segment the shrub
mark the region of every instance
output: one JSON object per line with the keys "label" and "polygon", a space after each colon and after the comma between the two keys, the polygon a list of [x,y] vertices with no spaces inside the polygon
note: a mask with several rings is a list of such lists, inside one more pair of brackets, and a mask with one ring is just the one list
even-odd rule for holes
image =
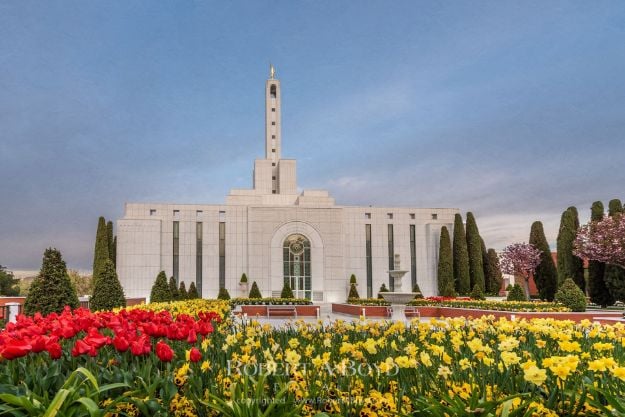
{"label": "shrub", "polygon": [[507,301],[527,301],[524,290],[523,289],[519,284],[514,284],[507,297]]}
{"label": "shrub", "polygon": [[187,295],[188,299],[196,299],[200,298],[196,287],[195,282],[191,282]]}
{"label": "shrub", "polygon": [[172,301],[176,301],[179,300],[179,294],[178,287],[175,280],[173,276],[171,276],[169,280],[169,287]]}
{"label": "shrub", "polygon": [[349,280],[350,285],[353,284],[357,284],[357,282],[355,274],[352,274],[350,277],[350,282]]}
{"label": "shrub", "polygon": [[33,281],[24,305],[24,313],[28,315],[32,315],[37,312],[46,315],[55,312],[61,312],[66,305],[76,308],[80,305],[74,288],[68,275],[65,262],[63,261],[61,253],[57,249],[49,248],[45,250],[41,269],[37,278]]}
{"label": "shrub", "polygon": [[222,300],[230,300],[230,296],[226,288],[222,287],[219,290],[218,296],[217,299]]}
{"label": "shrub", "polygon": [[575,312],[582,312],[586,310],[586,296],[571,278],[567,278],[560,287],[555,296],[555,301],[562,304]]}
{"label": "shrub", "polygon": [[471,299],[476,300],[483,300],[485,299],[484,294],[482,290],[482,288],[479,284],[475,284],[471,293]]}
{"label": "shrub", "polygon": [[[419,299],[423,298],[423,294],[422,294],[419,286],[417,282],[413,288],[412,292],[414,293],[418,293],[415,297],[415,299]],[[448,281],[451,283],[453,289],[453,283],[452,281]]]}
{"label": "shrub", "polygon": [[262,298],[262,296],[257,284],[256,281],[254,281],[248,297],[251,298]]}
{"label": "shrub", "polygon": [[285,281],[284,284],[283,288],[281,292],[281,298],[285,299],[289,299],[294,298],[294,295],[288,281]]}
{"label": "shrub", "polygon": [[384,282],[380,287],[378,295],[378,299],[383,299],[383,296],[380,294],[384,292],[389,292],[389,291],[386,286]]}
{"label": "shrub", "polygon": [[506,291],[510,292],[510,290],[511,292],[513,288],[513,284],[508,284],[507,288],[506,286]]}
{"label": "shrub", "polygon": [[168,286],[166,275],[164,271],[161,271],[157,276],[152,288],[150,298],[150,302],[165,302],[172,301],[172,298],[169,285]]}
{"label": "shrub", "polygon": [[359,299],[360,297],[357,290],[355,282],[350,285],[350,290],[349,292],[348,299]]}
{"label": "shrub", "polygon": [[181,280],[178,291],[179,295],[179,300],[184,300],[188,299],[188,293],[186,289],[186,286],[183,280],[182,282]]}
{"label": "shrub", "polygon": [[95,284],[92,296],[89,301],[89,307],[92,311],[101,310],[112,310],[113,308],[126,306],[126,300],[123,289],[117,276],[113,262],[109,259],[107,259],[100,273],[99,277],[95,280]]}
{"label": "shrub", "polygon": [[248,278],[246,274],[244,272],[241,276],[240,281],[240,283],[246,283],[248,282]]}

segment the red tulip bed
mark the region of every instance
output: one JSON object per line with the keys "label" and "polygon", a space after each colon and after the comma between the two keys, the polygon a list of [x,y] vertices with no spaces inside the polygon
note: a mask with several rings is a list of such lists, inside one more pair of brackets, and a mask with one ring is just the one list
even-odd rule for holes
{"label": "red tulip bed", "polygon": [[174,318],[169,311],[154,312],[142,309],[122,310],[118,312],[91,312],[85,309],[71,310],[67,307],[62,313],[30,317],[19,315],[16,323],[9,323],[0,334],[0,415],[41,415],[60,404],[58,415],[93,415],[76,413],[77,409],[95,410],[132,415],[169,415],[162,406],[164,401],[170,406],[178,393],[174,378],[176,364],[184,362],[195,365],[202,359],[201,347],[204,352],[216,324],[222,321],[218,312],[198,311],[196,317],[186,314],[179,314]]}

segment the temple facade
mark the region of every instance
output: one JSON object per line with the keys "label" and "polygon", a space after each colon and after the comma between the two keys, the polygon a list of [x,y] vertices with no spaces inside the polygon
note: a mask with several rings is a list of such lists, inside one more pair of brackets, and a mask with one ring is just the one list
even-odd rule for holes
{"label": "temple facade", "polygon": [[162,270],[179,282],[184,281],[187,288],[194,281],[203,298],[215,298],[222,286],[234,297],[243,295],[245,287],[238,284],[243,273],[257,283],[263,296],[279,296],[285,282],[289,283],[296,297],[307,298],[317,302],[340,302],[346,299],[350,274],[356,274],[360,296],[375,297],[383,283],[393,291],[393,280],[389,277],[398,253],[401,269],[407,271],[403,279],[403,291],[410,291],[417,282],[424,295],[437,295],[436,276],[440,230],[444,224],[452,232],[454,215],[460,211],[451,208],[359,207],[337,205],[334,198],[325,190],[297,190],[296,160],[283,158],[281,154],[281,86],[272,66],[265,84],[265,156],[254,161],[252,189],[232,189],[223,204],[126,203],[123,218],[117,221],[117,271],[127,297],[148,297],[157,274]]}

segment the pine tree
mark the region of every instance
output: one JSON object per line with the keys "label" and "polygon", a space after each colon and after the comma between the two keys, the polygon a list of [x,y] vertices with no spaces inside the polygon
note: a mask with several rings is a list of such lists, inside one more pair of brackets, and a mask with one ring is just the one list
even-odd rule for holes
{"label": "pine tree", "polygon": [[172,300],[172,297],[169,285],[168,284],[166,275],[164,271],[159,272],[151,290],[150,302],[167,302]]}
{"label": "pine tree", "polygon": [[481,239],[477,225],[474,216],[471,212],[467,213],[466,231],[467,247],[469,258],[470,284],[472,289],[473,287],[478,286],[483,294],[485,286],[484,270],[483,265],[481,249]]}
{"label": "pine tree", "polygon": [[24,304],[24,311],[26,315],[32,315],[39,311],[43,316],[54,312],[61,312],[66,305],[72,308],[79,308],[79,301],[77,295],[68,275],[66,265],[59,250],[48,247],[44,253],[42,266],[38,276],[32,283],[27,297]]}
{"label": "pine tree", "polygon": [[453,285],[454,280],[453,275],[453,267],[451,245],[449,233],[447,227],[443,226],[441,230],[439,249],[439,254],[437,275],[438,285],[438,292],[441,296],[450,281]]}
{"label": "pine tree", "polygon": [[487,261],[488,267],[487,269],[488,273],[485,277],[485,281],[489,282],[490,293],[498,294],[502,284],[503,278],[497,253],[493,248],[487,250]]}
{"label": "pine tree", "polygon": [[[601,306],[604,307],[614,304],[615,301],[604,280],[606,264],[602,262],[593,260],[590,260],[588,270],[588,293],[592,302]],[[604,218],[604,207],[601,201],[595,201],[591,207],[591,221],[598,221]]]}
{"label": "pine tree", "polygon": [[113,308],[126,306],[126,299],[115,269],[113,262],[109,259],[105,264],[100,276],[96,279],[93,294],[89,301],[89,306],[92,311],[105,310],[112,310]]}
{"label": "pine tree", "polygon": [[[616,265],[607,264],[605,265],[604,280],[605,284],[609,291],[612,298],[621,301],[625,301],[625,268],[622,268]],[[616,214],[625,212],[619,199],[612,199],[608,205],[608,215],[613,216]]]}
{"label": "pine tree", "polygon": [[188,298],[188,293],[186,289],[186,285],[185,285],[184,281],[180,281],[180,283],[178,291],[179,296],[179,300],[187,300]]}
{"label": "pine tree", "polygon": [[98,221],[94,253],[93,269],[94,285],[104,268],[106,261],[110,258],[109,253],[109,246],[107,226],[104,217],[101,216]]}
{"label": "pine tree", "polygon": [[470,291],[470,279],[468,253],[466,237],[461,215],[456,213],[454,222],[453,243],[453,269],[456,291],[462,295],[467,295]]}
{"label": "pine tree", "polygon": [[534,273],[534,279],[539,292],[539,296],[542,300],[553,301],[558,287],[558,274],[552,257],[550,248],[545,236],[542,222],[536,221],[532,224],[529,239],[529,243],[534,245],[541,252],[540,256],[541,260]]}
{"label": "pine tree", "polygon": [[259,289],[257,284],[256,281],[254,281],[251,288],[248,298],[254,298],[258,299],[262,298],[262,296]]}
{"label": "pine tree", "polygon": [[188,292],[188,299],[196,299],[200,298],[199,295],[195,282],[191,282]]}
{"label": "pine tree", "polygon": [[175,279],[172,275],[169,280],[169,288],[171,296],[171,301],[175,301],[179,300],[179,293],[177,284]]}
{"label": "pine tree", "polygon": [[573,255],[572,247],[579,225],[577,210],[575,207],[569,207],[562,214],[560,226],[557,241],[557,257],[558,263],[557,267],[558,279],[558,285],[562,284],[566,278],[572,278],[577,285],[584,291],[585,289],[585,282],[583,274],[583,263],[581,259]]}

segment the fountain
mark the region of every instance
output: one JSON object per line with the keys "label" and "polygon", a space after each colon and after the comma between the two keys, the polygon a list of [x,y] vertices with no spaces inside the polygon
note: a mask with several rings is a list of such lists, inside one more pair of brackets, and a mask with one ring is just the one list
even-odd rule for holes
{"label": "fountain", "polygon": [[398,320],[405,321],[405,310],[407,303],[415,299],[415,297],[421,293],[415,292],[402,292],[402,278],[408,271],[400,269],[400,255],[395,253],[394,260],[394,268],[388,272],[393,279],[394,287],[394,292],[384,292],[380,293],[385,300],[391,303],[392,313],[391,319],[394,321]]}

